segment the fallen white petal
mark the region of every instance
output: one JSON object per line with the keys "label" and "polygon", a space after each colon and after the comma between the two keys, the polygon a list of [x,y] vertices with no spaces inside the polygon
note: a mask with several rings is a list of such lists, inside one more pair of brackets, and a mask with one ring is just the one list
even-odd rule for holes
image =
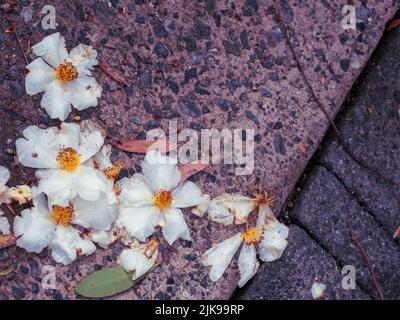
{"label": "fallen white petal", "polygon": [[287,239],[289,232],[289,228],[283,224],[279,222],[276,218],[270,218],[269,222],[265,225],[258,251],[260,259],[265,262],[271,262],[280,258],[282,255],[287,245]]}
{"label": "fallen white petal", "polygon": [[164,218],[165,220],[165,224],[162,228],[162,232],[164,237],[171,246],[174,241],[178,239],[191,240],[190,233],[187,225],[182,213],[180,209],[171,208],[168,210],[163,212]]}
{"label": "fallen white petal", "polygon": [[51,219],[48,212],[40,212],[35,210],[27,209],[21,212],[21,216],[15,216],[13,228],[15,237],[19,237],[16,243],[19,247],[23,248],[27,251],[30,252],[40,253],[51,241],[53,237],[53,233],[56,227],[55,223]]}
{"label": "fallen white petal", "polygon": [[34,95],[39,93],[45,91],[46,87],[55,79],[55,70],[51,67],[41,58],[37,58],[26,67],[29,71],[25,78],[25,90],[28,95]]}
{"label": "fallen white petal", "polygon": [[314,282],[312,286],[311,291],[313,299],[319,299],[323,297],[324,295],[325,289],[326,291],[326,287],[324,284],[316,282]]}
{"label": "fallen white petal", "polygon": [[65,39],[61,36],[59,32],[57,32],[45,37],[44,39],[32,47],[33,53],[41,57],[49,64],[53,67],[55,67],[64,62],[64,60],[68,57],[68,53],[65,44]]}
{"label": "fallen white petal", "polygon": [[214,282],[218,281],[224,273],[242,243],[242,238],[240,232],[232,237],[227,239],[222,242],[217,244],[204,253],[202,259],[204,266],[212,266],[209,274],[211,280]]}
{"label": "fallen white petal", "polygon": [[238,260],[238,264],[240,272],[241,277],[238,284],[239,287],[243,287],[256,273],[259,266],[259,263],[257,259],[257,254],[255,246],[252,244],[250,245],[244,244],[241,250]]}
{"label": "fallen white petal", "polygon": [[169,191],[176,187],[179,184],[181,175],[177,165],[177,160],[171,157],[161,155],[158,151],[151,150],[147,153],[145,157],[144,161],[142,161],[142,172],[149,187],[153,193],[157,193],[158,191],[163,190]]}
{"label": "fallen white petal", "polygon": [[90,240],[81,238],[77,230],[70,226],[58,226],[56,229],[54,238],[50,245],[52,252],[52,256],[55,261],[62,264],[66,265],[70,263],[76,259],[78,254],[81,255],[89,255],[95,252],[96,248],[94,244]]}

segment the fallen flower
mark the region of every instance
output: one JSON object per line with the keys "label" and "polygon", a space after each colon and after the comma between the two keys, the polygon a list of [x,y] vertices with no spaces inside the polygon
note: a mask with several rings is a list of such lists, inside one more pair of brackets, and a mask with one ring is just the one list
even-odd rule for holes
{"label": "fallen flower", "polygon": [[70,200],[78,196],[87,201],[95,201],[103,194],[109,193],[113,186],[113,182],[110,182],[102,172],[85,163],[99,151],[103,144],[104,133],[98,126],[89,120],[85,120],[81,124],[69,123],[61,123],[61,128],[51,127],[45,129],[41,129],[36,126],[29,126],[23,132],[24,138],[17,139],[16,144],[18,159],[23,165],[30,167],[42,169],[35,172],[39,180],[39,189],[52,199],[53,203],[62,206],[67,206]]}
{"label": "fallen flower", "polygon": [[238,260],[239,271],[241,276],[238,285],[242,287],[255,275],[259,265],[257,258],[256,244],[258,247],[258,254],[260,261],[269,262],[279,259],[282,255],[287,245],[287,240],[289,229],[275,218],[271,213],[268,205],[262,204],[259,208],[259,215],[256,227],[248,227],[245,232],[240,232],[224,241],[217,244],[204,253],[202,258],[204,266],[211,266],[210,275],[210,279],[214,282],[218,281],[222,276],[239,248],[243,244]]}
{"label": "fallen flower", "polygon": [[137,279],[146,273],[152,268],[156,261],[158,253],[158,248],[159,244],[157,240],[153,240],[146,244],[138,244],[129,249],[125,249],[120,253],[119,261],[122,267],[128,272],[132,272],[132,280]]}
{"label": "fallen flower", "polygon": [[[260,194],[256,193],[254,198],[252,198],[238,194],[233,194],[225,193],[213,199],[212,200],[207,211],[209,220],[222,224],[226,226],[234,224],[234,225],[238,225],[246,223],[249,215],[252,211],[259,207],[260,204],[266,204],[269,210],[274,200],[274,196],[271,197],[265,192]],[[269,213],[273,215],[272,211]]]}
{"label": "fallen flower", "polygon": [[177,160],[170,157],[161,155],[158,151],[153,150],[147,153],[142,165],[142,170],[143,174],[135,174],[130,178],[124,178],[117,183],[120,190],[120,213],[116,223],[118,227],[124,229],[132,236],[143,242],[155,231],[155,227],[160,226],[163,234],[169,244],[172,244],[175,240],[179,238],[187,240],[191,239],[188,227],[184,219],[180,208],[196,207],[195,213],[199,215],[203,214],[206,207],[208,208],[209,196],[203,194],[197,185],[190,181],[180,184],[181,175],[177,165]]}
{"label": "fallen flower", "polygon": [[46,199],[43,193],[38,193],[38,188],[32,187],[34,208],[22,210],[21,215],[14,218],[14,234],[18,237],[17,245],[29,252],[40,253],[47,245],[52,251],[52,256],[55,261],[67,265],[76,259],[78,255],[89,255],[96,251],[96,247],[90,240],[81,238],[79,231],[72,226],[75,212],[72,205],[64,207],[56,205],[52,205]]}
{"label": "fallen flower", "polygon": [[312,286],[311,291],[313,299],[321,299],[324,295],[324,293],[326,289],[326,285],[323,284],[318,282],[314,282]]}
{"label": "fallen flower", "polygon": [[10,177],[10,173],[8,169],[2,166],[0,166],[0,204],[7,201],[8,199],[8,188],[6,185]]}
{"label": "fallen flower", "polygon": [[32,195],[31,188],[27,185],[21,185],[14,187],[10,188],[8,192],[8,196],[12,201],[16,202],[20,205],[26,204],[28,202],[32,199]]}
{"label": "fallen flower", "polygon": [[33,53],[40,57],[36,59],[26,67],[29,71],[25,79],[25,86],[27,94],[33,95],[44,92],[41,102],[41,107],[44,108],[52,119],[57,119],[64,121],[68,116],[71,111],[71,104],[78,110],[83,110],[93,106],[97,106],[102,89],[91,75],[91,71],[97,63],[97,52],[90,46],[80,44],[73,49],[68,54],[65,44],[64,38],[57,32],[46,37],[32,48]]}

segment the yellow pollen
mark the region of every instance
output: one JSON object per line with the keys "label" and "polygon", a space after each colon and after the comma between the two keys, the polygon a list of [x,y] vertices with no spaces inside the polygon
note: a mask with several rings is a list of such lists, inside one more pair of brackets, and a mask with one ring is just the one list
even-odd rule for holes
{"label": "yellow pollen", "polygon": [[106,175],[108,179],[113,180],[115,180],[118,176],[120,172],[123,168],[122,162],[118,161],[111,167],[109,167],[103,170],[104,174]]}
{"label": "yellow pollen", "polygon": [[62,168],[67,171],[73,171],[79,166],[80,162],[80,156],[77,151],[72,148],[68,147],[67,148],[63,148],[59,153],[56,159]]}
{"label": "yellow pollen", "polygon": [[56,78],[61,81],[68,82],[73,80],[77,78],[78,74],[78,72],[71,62],[65,62],[61,64],[55,69],[56,74]]}
{"label": "yellow pollen", "polygon": [[70,205],[67,207],[62,207],[57,205],[53,205],[51,215],[52,219],[59,225],[63,225],[64,226],[68,225],[74,216],[74,213],[72,205]]}
{"label": "yellow pollen", "polygon": [[246,231],[241,234],[242,237],[244,242],[249,245],[250,244],[259,242],[261,238],[262,234],[262,229],[257,227],[249,227]]}
{"label": "yellow pollen", "polygon": [[160,209],[166,209],[170,208],[172,201],[172,196],[171,192],[163,190],[162,190],[158,192],[154,198],[154,205]]}

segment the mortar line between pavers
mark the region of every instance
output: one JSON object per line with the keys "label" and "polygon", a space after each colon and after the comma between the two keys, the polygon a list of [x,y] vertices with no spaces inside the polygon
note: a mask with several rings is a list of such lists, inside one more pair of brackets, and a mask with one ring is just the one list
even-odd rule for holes
{"label": "mortar line between pavers", "polygon": [[384,231],[387,235],[396,245],[400,246],[400,245],[397,241],[393,239],[392,234],[376,217],[372,210],[368,209],[368,204],[364,203],[363,201],[359,199],[359,195],[357,191],[350,190],[345,183],[328,163],[324,162],[320,162],[315,165],[319,165],[325,168],[329,173],[333,174],[336,179],[342,186],[354,201],[356,202],[360,209],[364,211],[370,215],[373,219]]}
{"label": "mortar line between pavers", "polygon": [[[334,260],[335,264],[341,268],[343,268],[344,264],[340,262],[340,260],[326,248],[322,241],[321,241],[310,232],[307,228],[307,227],[302,224],[298,219],[294,218],[293,219],[293,223],[291,224],[295,225],[301,229],[322,249],[322,251]],[[365,287],[364,284],[359,282],[358,278],[356,278],[356,282],[359,286],[362,291],[373,300],[377,299],[369,292],[368,288]]]}

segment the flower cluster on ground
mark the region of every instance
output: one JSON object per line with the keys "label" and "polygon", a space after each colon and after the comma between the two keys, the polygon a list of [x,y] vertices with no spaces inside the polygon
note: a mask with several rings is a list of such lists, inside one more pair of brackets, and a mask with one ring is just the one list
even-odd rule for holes
{"label": "flower cluster on ground", "polygon": [[[236,194],[223,194],[212,199],[192,181],[183,181],[177,160],[156,150],[149,149],[141,163],[141,172],[117,181],[122,165],[119,161],[111,163],[111,146],[105,144],[106,132],[90,119],[77,123],[61,122],[59,126],[43,128],[33,125],[26,128],[15,144],[19,163],[36,170],[37,185],[31,187],[27,186],[6,187],[10,174],[6,168],[0,166],[0,204],[13,202],[23,205],[31,201],[33,205],[15,217],[12,230],[17,238],[16,244],[27,251],[37,253],[48,247],[54,260],[66,266],[81,256],[93,254],[98,247],[106,248],[118,239],[127,246],[120,254],[119,263],[136,279],[142,276],[154,266],[157,260],[159,243],[153,235],[159,228],[169,246],[179,239],[191,240],[190,229],[181,209],[190,208],[193,214],[227,226],[243,226],[242,231],[214,246],[203,254],[203,264],[210,267],[210,279],[215,282],[220,279],[240,248],[238,263],[240,274],[239,287],[243,285],[255,275],[261,261],[270,262],[280,258],[287,245],[288,228],[277,220],[271,209],[272,199],[266,194],[257,194],[254,198]],[[29,71],[25,82],[27,94],[32,95],[44,92],[41,105],[51,117],[64,121],[71,111],[71,105],[80,111],[97,104],[102,90],[90,72],[97,63],[97,53],[92,47],[79,44],[68,54],[63,36],[55,32],[31,48],[39,57],[27,66]],[[9,234],[12,228],[0,210],[0,234]],[[249,226],[249,218],[252,212],[259,212],[255,226]]]}

